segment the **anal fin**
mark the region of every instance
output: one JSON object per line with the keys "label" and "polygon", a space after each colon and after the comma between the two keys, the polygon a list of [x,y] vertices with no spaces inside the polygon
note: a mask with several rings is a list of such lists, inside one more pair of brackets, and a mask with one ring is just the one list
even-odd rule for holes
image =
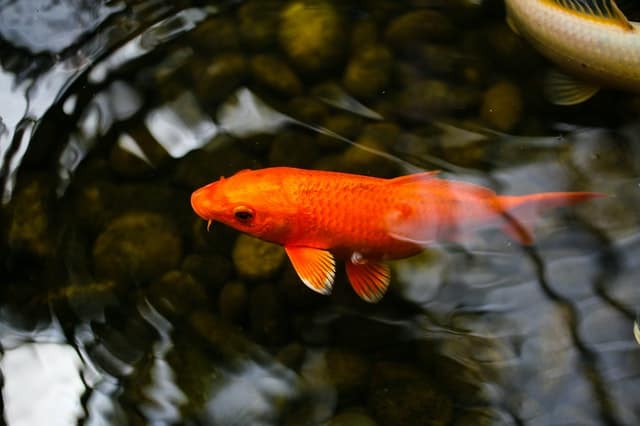
{"label": "anal fin", "polygon": [[296,272],[305,285],[314,291],[325,295],[331,293],[335,275],[335,261],[333,256],[330,252],[320,249],[305,247],[293,247],[287,246],[285,250]]}
{"label": "anal fin", "polygon": [[350,282],[354,290],[363,300],[373,303],[378,302],[385,294],[390,282],[390,270],[387,264],[376,261],[364,260],[357,263],[350,261],[346,262],[346,271]]}

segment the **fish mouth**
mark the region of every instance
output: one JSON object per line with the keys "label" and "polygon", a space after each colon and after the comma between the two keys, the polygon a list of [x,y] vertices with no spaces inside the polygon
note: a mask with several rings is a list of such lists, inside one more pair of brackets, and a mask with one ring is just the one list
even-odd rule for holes
{"label": "fish mouth", "polygon": [[212,211],[210,197],[210,188],[207,186],[200,188],[193,192],[190,200],[192,208],[197,215],[203,219],[209,221],[209,224],[212,220]]}

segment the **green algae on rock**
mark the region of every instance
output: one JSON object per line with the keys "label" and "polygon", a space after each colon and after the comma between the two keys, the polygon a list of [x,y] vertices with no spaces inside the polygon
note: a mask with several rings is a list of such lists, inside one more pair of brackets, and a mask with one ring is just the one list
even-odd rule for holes
{"label": "green algae on rock", "polygon": [[302,70],[313,73],[332,68],[342,59],[345,45],[345,34],[343,20],[333,4],[329,2],[320,0],[308,0],[304,1],[292,1],[284,8],[281,14],[281,24],[279,32],[280,44],[294,64]]}
{"label": "green algae on rock", "polygon": [[172,222],[164,216],[156,213],[142,212],[131,212],[122,215],[112,221],[97,238],[93,247],[93,259],[96,272],[99,276],[113,279],[124,282],[145,282],[158,277],[167,271],[177,267],[182,256],[182,241],[180,236]]}
{"label": "green algae on rock", "polygon": [[225,17],[213,17],[203,22],[188,35],[192,43],[197,47],[199,51],[209,54],[217,53],[222,51],[237,50],[241,45],[239,32],[237,23],[232,19]]}
{"label": "green algae on rock", "polygon": [[256,280],[267,279],[273,277],[280,269],[285,261],[286,255],[284,250],[281,246],[260,240],[245,234],[240,234],[237,239],[233,251],[232,256],[236,271],[242,277],[249,279]]}
{"label": "green algae on rock", "polygon": [[470,109],[478,105],[481,99],[480,94],[474,87],[463,87],[440,80],[427,79],[429,80],[417,80],[412,84],[408,84],[405,89],[396,96],[394,105],[397,115],[420,122],[428,122],[433,120],[435,116],[446,114],[452,114]]}
{"label": "green algae on rock", "polygon": [[8,246],[13,250],[26,253],[40,258],[54,255],[53,215],[52,216],[53,190],[44,179],[36,177],[18,188],[10,207],[11,214],[8,229]]}
{"label": "green algae on rock", "polygon": [[205,286],[193,278],[190,274],[177,270],[173,270],[164,274],[160,279],[153,282],[148,291],[150,302],[157,310],[166,315],[182,315],[186,314],[196,307],[201,306],[207,306],[209,300]]}
{"label": "green algae on rock", "polygon": [[261,54],[252,57],[250,61],[250,68],[254,79],[258,84],[267,89],[272,91],[276,94],[284,96],[291,96],[300,95],[303,89],[301,81],[287,63],[283,61],[275,55]]}
{"label": "green algae on rock", "polygon": [[250,47],[257,49],[262,49],[267,48],[277,43],[279,19],[282,3],[278,1],[268,0],[253,0],[242,3],[238,11],[239,29],[242,40],[246,42]]}
{"label": "green algae on rock", "polygon": [[481,117],[490,127],[503,132],[511,131],[521,119],[523,108],[522,94],[518,86],[508,81],[500,81],[488,88],[484,95],[481,110]]}
{"label": "green algae on rock", "polygon": [[377,95],[387,87],[389,83],[393,58],[391,53],[386,47],[379,45],[372,45],[364,47],[352,57],[346,68],[343,80],[345,88],[351,93],[356,96],[364,98],[372,98]]}
{"label": "green algae on rock", "polygon": [[[331,115],[326,117],[323,123],[323,127],[340,136],[349,140],[355,140],[361,132],[365,122],[361,117],[346,112]],[[336,150],[340,148],[346,148],[348,144],[332,135],[324,133],[317,133],[316,140],[319,147]]]}
{"label": "green algae on rock", "polygon": [[392,20],[386,29],[385,34],[386,39],[390,44],[396,48],[403,48],[410,44],[427,40],[437,40],[437,41],[450,39],[455,33],[455,28],[447,16],[433,10],[420,10],[406,13]]}
{"label": "green algae on rock", "polygon": [[189,68],[190,77],[193,81],[194,86],[200,98],[207,104],[216,104],[223,101],[244,83],[249,73],[249,64],[243,53],[231,51],[221,53],[211,60],[205,58],[198,60],[194,60]]}

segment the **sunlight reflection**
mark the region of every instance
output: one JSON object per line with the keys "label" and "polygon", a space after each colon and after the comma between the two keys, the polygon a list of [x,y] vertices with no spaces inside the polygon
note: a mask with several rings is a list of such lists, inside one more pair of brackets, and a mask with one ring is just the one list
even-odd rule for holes
{"label": "sunlight reflection", "polygon": [[65,425],[74,424],[82,415],[81,396],[85,390],[80,375],[82,363],[74,349],[67,345],[52,343],[28,343],[6,351],[0,364],[5,380],[3,395],[7,421],[11,426],[32,425]]}
{"label": "sunlight reflection", "polygon": [[280,368],[273,371],[252,361],[245,361],[237,372],[230,373],[226,380],[227,384],[219,390],[209,402],[207,408],[207,418],[212,419],[214,424],[239,425],[270,425],[275,424],[279,414],[277,401],[281,401],[291,398],[295,395],[293,385],[295,377],[292,373]]}
{"label": "sunlight reflection", "polygon": [[267,105],[250,90],[246,88],[241,88],[236,92],[231,101],[224,104],[219,110],[217,116],[222,129],[232,135],[240,138],[260,133],[273,133],[286,124],[293,122],[291,118],[275,110]]}
{"label": "sunlight reflection", "polygon": [[172,157],[179,158],[191,151],[203,146],[218,133],[218,128],[212,120],[202,112],[193,93],[184,93],[175,100],[150,112],[146,117],[145,122],[150,132]]}

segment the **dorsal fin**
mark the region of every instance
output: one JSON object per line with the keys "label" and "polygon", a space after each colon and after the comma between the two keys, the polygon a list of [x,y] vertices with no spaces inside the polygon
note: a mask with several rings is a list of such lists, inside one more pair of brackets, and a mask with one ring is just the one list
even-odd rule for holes
{"label": "dorsal fin", "polygon": [[388,181],[389,184],[395,184],[393,185],[402,184],[413,183],[433,179],[440,171],[426,171],[424,172],[416,173],[397,177],[393,178]]}
{"label": "dorsal fin", "polygon": [[548,1],[573,12],[605,20],[629,30],[634,29],[624,14],[618,7],[614,0],[546,0]]}

